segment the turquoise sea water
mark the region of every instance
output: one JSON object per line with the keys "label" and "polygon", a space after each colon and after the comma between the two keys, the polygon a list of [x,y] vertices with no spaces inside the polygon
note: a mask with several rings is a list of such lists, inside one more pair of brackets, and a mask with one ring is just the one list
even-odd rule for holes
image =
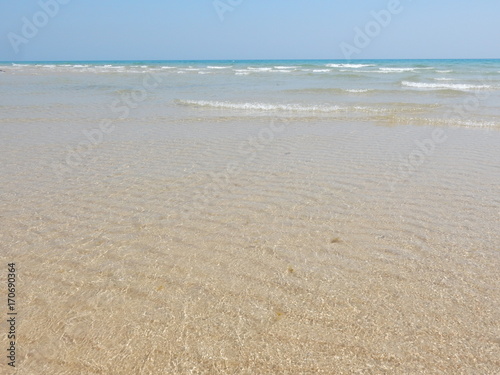
{"label": "turquoise sea water", "polygon": [[105,61],[0,63],[0,119],[9,120],[17,117],[30,118],[45,113],[69,118],[74,117],[113,116],[119,107],[116,101],[125,102],[131,108],[140,107],[144,109],[128,115],[158,121],[169,119],[214,119],[222,117],[247,118],[267,116],[297,118],[306,121],[330,120],[335,122],[358,121],[372,121],[392,125],[417,124],[449,126],[500,128],[500,60],[357,60],[349,63],[344,60],[253,60],[249,61]]}

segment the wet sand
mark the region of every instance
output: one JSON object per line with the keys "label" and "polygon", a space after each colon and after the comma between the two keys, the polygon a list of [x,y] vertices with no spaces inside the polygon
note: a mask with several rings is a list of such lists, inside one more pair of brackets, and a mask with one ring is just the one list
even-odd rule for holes
{"label": "wet sand", "polygon": [[[327,121],[308,123],[260,120],[236,123],[229,118],[216,122],[193,121],[154,123],[125,121],[61,173],[54,170],[54,162],[65,164],[90,124],[36,123],[1,123],[0,263],[17,262],[19,277],[19,305],[18,374],[497,374],[500,367],[500,230],[500,132],[493,130],[402,126],[390,127],[364,123],[332,124]],[[440,143],[427,144],[436,129],[442,130]],[[6,337],[2,333],[1,346],[6,347]],[[0,368],[8,370],[4,359]]]}

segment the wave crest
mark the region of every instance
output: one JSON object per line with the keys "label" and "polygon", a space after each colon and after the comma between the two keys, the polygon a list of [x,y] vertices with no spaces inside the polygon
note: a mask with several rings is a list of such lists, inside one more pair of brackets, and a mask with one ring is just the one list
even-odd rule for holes
{"label": "wave crest", "polygon": [[482,85],[462,84],[464,83],[457,84],[431,83],[415,82],[403,81],[402,84],[403,86],[422,89],[436,89],[457,90],[464,91],[484,89],[490,89],[493,88],[489,85]]}
{"label": "wave crest", "polygon": [[202,107],[217,108],[222,109],[245,110],[270,111],[310,112],[317,112],[328,113],[340,111],[344,108],[336,105],[314,105],[284,104],[256,103],[235,103],[218,101],[190,100],[178,100],[177,103],[183,105]]}

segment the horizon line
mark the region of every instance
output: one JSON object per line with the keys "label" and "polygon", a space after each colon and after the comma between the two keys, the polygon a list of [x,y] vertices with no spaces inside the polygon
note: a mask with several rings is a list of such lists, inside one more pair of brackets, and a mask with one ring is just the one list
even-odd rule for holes
{"label": "horizon line", "polygon": [[289,59],[285,58],[278,58],[274,59],[165,59],[167,60],[159,59],[119,59],[115,60],[111,59],[85,60],[0,60],[0,63],[29,63],[50,62],[54,63],[75,62],[200,62],[223,61],[234,62],[239,61],[243,62],[244,61],[342,61],[348,63],[358,61],[389,61],[393,60],[404,61],[443,60],[441,61],[452,60],[468,60],[472,61],[483,60],[500,60],[500,58],[365,58],[361,59],[323,58],[306,58],[302,59],[296,58]]}

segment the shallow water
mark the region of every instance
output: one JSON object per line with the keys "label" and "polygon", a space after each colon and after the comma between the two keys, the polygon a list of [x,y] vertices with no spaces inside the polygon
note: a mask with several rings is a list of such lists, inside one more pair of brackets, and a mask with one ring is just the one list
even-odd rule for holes
{"label": "shallow water", "polygon": [[[283,88],[269,92],[280,74],[311,77],[282,62],[272,69],[292,70],[261,78],[269,64],[239,63],[231,69],[220,63],[168,65],[161,86],[148,90],[142,102],[137,100],[144,76],[104,71],[114,67],[70,67],[4,66],[0,123],[0,239],[2,265],[14,261],[19,264],[19,374],[158,374],[234,374],[495,374],[500,366],[499,285],[500,131],[484,121],[499,122],[492,99],[498,92],[490,88],[483,107],[456,119],[438,117],[443,108],[475,97],[477,91],[421,89],[392,84],[385,80],[410,82],[409,71],[371,74],[363,87],[369,89],[374,76],[381,76],[379,85],[395,86],[387,96],[337,91],[362,86],[331,85],[333,98],[301,79],[283,79]],[[293,63],[304,69],[358,70],[409,69],[417,63],[391,62],[373,66],[327,66],[336,62]],[[214,82],[206,80],[187,68],[218,72]],[[370,111],[327,110],[333,106],[370,108]],[[244,93],[236,80],[255,76]],[[150,65],[124,66],[124,70],[157,69]],[[129,114],[109,109],[126,106],[124,97],[130,100]],[[435,66],[435,70],[456,69],[452,62]],[[167,84],[167,76],[174,75],[190,77]],[[460,77],[457,82],[479,85],[478,81]],[[262,103],[267,106],[238,107],[239,103]],[[244,77],[236,76],[235,69],[253,71]],[[108,118],[107,133],[97,129]],[[401,115],[419,119],[403,121]]]}
{"label": "shallow water", "polygon": [[141,119],[146,115],[161,120],[165,117],[176,118],[197,115],[207,117],[231,116],[241,118],[256,116],[305,117],[309,119],[325,118],[340,121],[358,120],[369,121],[376,119],[385,122],[419,124],[438,124],[452,126],[500,128],[498,103],[500,99],[500,60],[369,60],[353,63],[325,61],[255,61],[132,62],[106,62],[2,64],[0,95],[5,96],[1,103],[4,115],[17,116],[30,117],[30,106],[37,106],[37,112],[55,109],[66,114],[68,119],[92,114],[102,108],[108,116],[120,113],[116,106],[111,105],[116,98],[125,99],[134,95],[140,101],[143,97],[141,90],[147,91],[148,112],[138,111],[129,115]]}

